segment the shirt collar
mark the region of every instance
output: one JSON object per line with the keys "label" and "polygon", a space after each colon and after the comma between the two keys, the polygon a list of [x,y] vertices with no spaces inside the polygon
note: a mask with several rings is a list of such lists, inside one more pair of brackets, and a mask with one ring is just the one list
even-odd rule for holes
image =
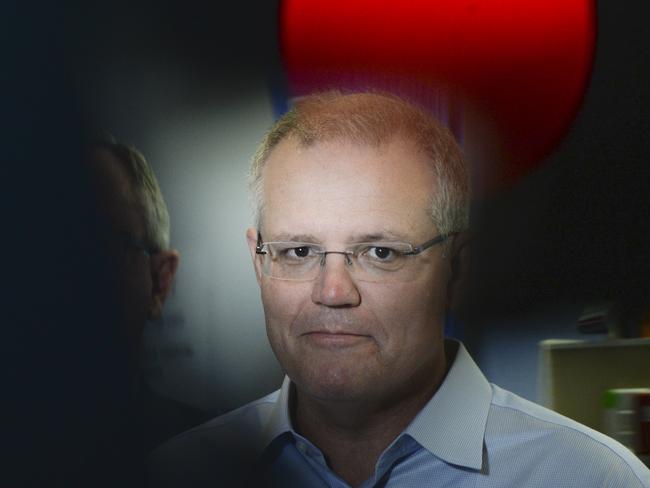
{"label": "shirt collar", "polygon": [[289,397],[292,386],[289,377],[285,375],[278,397],[272,409],[270,416],[262,434],[262,448],[266,448],[275,438],[286,432],[294,433],[290,419],[289,406],[290,404]]}
{"label": "shirt collar", "polygon": [[475,469],[481,469],[483,462],[483,451],[485,430],[492,397],[491,387],[463,345],[459,341],[445,340],[445,349],[448,360],[451,365],[444,380],[434,395],[406,429],[404,433],[409,435],[431,453],[449,463]]}
{"label": "shirt collar", "polygon": [[[404,433],[409,435],[432,454],[449,463],[475,469],[481,469],[483,462],[483,444],[486,425],[492,394],[491,387],[463,345],[458,341],[446,339],[445,344],[446,358],[451,365],[444,380],[434,395],[406,429]],[[294,433],[289,414],[289,400],[292,384],[286,375],[262,435],[262,449],[266,448],[274,439],[286,432]]]}

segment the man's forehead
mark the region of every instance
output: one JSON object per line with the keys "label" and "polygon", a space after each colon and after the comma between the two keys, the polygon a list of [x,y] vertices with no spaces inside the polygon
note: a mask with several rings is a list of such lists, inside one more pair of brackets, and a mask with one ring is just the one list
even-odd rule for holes
{"label": "man's forehead", "polygon": [[272,204],[265,211],[260,230],[264,240],[321,243],[352,243],[386,241],[394,242],[398,241],[407,242],[428,237],[437,231],[431,216],[431,209],[425,205],[416,207],[412,205],[387,205],[380,209],[360,206],[355,207],[345,204],[333,204],[329,206],[296,201],[285,200],[280,203]]}
{"label": "man's forehead", "polygon": [[334,227],[347,230],[347,234],[401,233],[411,234],[414,226],[430,224],[430,210],[431,196],[436,186],[429,158],[408,141],[396,139],[379,147],[356,144],[344,141],[329,141],[305,147],[292,140],[282,141],[269,157],[264,178],[264,220],[280,233],[282,228],[288,227],[287,232],[313,234],[328,232]]}
{"label": "man's forehead", "polygon": [[108,150],[100,147],[92,149],[90,153],[89,168],[91,175],[99,187],[105,187],[107,191],[113,194],[121,193],[126,196],[132,194],[132,183],[127,171],[117,157]]}
{"label": "man's forehead", "polygon": [[93,184],[93,190],[96,196],[99,209],[103,215],[111,224],[115,230],[125,231],[139,234],[142,226],[140,206],[134,190],[130,176],[120,161],[109,151],[103,148],[95,148],[91,151],[88,164],[90,176]]}

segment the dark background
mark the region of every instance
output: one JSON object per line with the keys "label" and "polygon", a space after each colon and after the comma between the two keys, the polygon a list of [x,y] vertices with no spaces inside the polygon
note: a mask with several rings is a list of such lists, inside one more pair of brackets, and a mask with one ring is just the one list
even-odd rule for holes
{"label": "dark background", "polygon": [[649,127],[648,108],[650,85],[648,55],[649,31],[642,20],[648,12],[647,4],[640,2],[602,2],[598,3],[598,26],[595,62],[582,107],[565,139],[540,168],[511,190],[478,206],[479,233],[484,247],[480,255],[492,258],[477,260],[480,285],[474,299],[485,313],[517,313],[546,302],[566,301],[571,302],[622,298],[631,295],[649,297],[650,269],[648,210],[649,195],[648,182]]}
{"label": "dark background", "polygon": [[[10,410],[2,448],[16,456],[8,475],[33,480],[56,464],[69,462],[107,429],[106,419],[121,397],[122,357],[110,330],[109,295],[102,279],[90,201],[81,169],[80,141],[96,129],[95,113],[120,108],[102,106],[103,94],[112,87],[139,79],[138,73],[155,64],[183,74],[189,87],[180,103],[197,110],[211,98],[214,85],[243,95],[251,79],[263,79],[276,89],[282,83],[280,55],[277,50],[275,2],[250,2],[236,7],[194,2],[120,2],[102,3],[3,3],[2,40],[3,228],[3,397]],[[476,204],[472,283],[464,308],[466,341],[479,358],[490,344],[490,337],[526,332],[531,337],[544,336],[546,327],[558,334],[573,335],[577,311],[586,303],[607,300],[629,304],[650,303],[649,142],[648,2],[599,1],[597,46],[593,73],[581,108],[565,139],[540,167],[510,190]],[[555,310],[570,310],[553,324]],[[142,96],[146,98],[148,86],[141,86]]]}

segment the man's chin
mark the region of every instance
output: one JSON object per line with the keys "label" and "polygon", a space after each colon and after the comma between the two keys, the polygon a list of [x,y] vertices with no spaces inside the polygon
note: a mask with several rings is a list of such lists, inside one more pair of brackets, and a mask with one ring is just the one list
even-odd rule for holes
{"label": "man's chin", "polygon": [[339,367],[334,367],[326,371],[314,371],[307,374],[301,374],[295,383],[301,394],[306,395],[316,400],[324,402],[343,402],[366,398],[368,394],[368,387],[371,383],[369,379],[362,378],[358,371],[343,368]]}

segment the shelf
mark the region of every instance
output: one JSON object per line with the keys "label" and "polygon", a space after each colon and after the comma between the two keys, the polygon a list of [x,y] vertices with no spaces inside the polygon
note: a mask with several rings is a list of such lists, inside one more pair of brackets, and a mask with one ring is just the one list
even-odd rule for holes
{"label": "shelf", "polygon": [[540,403],[564,415],[602,432],[604,428],[603,421],[603,395],[606,390],[616,388],[635,388],[650,387],[650,339],[626,339],[579,341],[573,340],[546,340],[539,343],[538,396]]}

